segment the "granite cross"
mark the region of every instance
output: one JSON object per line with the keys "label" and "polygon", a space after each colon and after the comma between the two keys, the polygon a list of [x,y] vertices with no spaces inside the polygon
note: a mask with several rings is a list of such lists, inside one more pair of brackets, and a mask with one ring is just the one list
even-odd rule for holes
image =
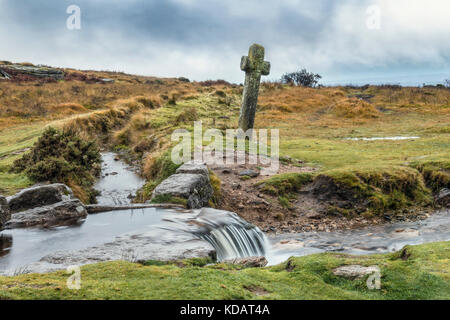
{"label": "granite cross", "polygon": [[254,127],[254,122],[259,90],[261,75],[268,75],[270,71],[270,63],[264,60],[264,55],[265,51],[263,46],[254,43],[249,49],[249,53],[248,56],[242,56],[240,68],[246,73],[242,104],[241,107],[239,121],[239,128],[243,130],[244,132]]}

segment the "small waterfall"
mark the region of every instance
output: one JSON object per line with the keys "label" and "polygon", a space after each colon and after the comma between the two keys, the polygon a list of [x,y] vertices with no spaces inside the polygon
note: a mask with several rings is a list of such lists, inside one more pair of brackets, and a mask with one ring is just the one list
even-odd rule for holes
{"label": "small waterfall", "polygon": [[267,239],[260,229],[250,224],[233,213],[215,210],[211,213],[208,209],[203,209],[197,219],[201,224],[203,231],[196,236],[209,242],[216,250],[218,262],[229,259],[257,256],[265,256],[267,251]]}

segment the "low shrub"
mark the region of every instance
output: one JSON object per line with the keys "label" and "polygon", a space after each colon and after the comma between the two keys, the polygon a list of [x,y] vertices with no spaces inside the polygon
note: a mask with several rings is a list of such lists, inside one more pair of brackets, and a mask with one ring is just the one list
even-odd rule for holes
{"label": "low shrub", "polygon": [[101,168],[100,164],[101,160],[101,156],[97,144],[92,140],[81,139],[74,131],[69,130],[61,131],[51,127],[45,130],[43,134],[34,145],[31,151],[13,163],[11,171],[18,173],[23,172],[31,179],[36,182],[56,182],[65,183],[73,188],[76,195],[84,202],[95,202],[95,198],[96,192],[91,188],[95,181],[95,177],[99,175]]}

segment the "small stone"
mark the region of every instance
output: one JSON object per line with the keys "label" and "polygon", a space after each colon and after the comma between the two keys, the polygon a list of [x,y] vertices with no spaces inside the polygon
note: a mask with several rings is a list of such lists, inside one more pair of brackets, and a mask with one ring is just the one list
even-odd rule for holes
{"label": "small stone", "polygon": [[236,190],[241,189],[241,184],[237,183],[232,183],[231,186],[233,190]]}
{"label": "small stone", "polygon": [[117,172],[113,172],[109,174],[113,176],[118,175],[118,173]]}
{"label": "small stone", "polygon": [[223,169],[222,172],[222,173],[226,174],[230,174],[232,171],[230,169],[226,168],[227,169]]}
{"label": "small stone", "polygon": [[322,214],[321,214],[317,212],[308,212],[306,215],[307,218],[312,219],[320,219],[322,218]]}
{"label": "small stone", "polygon": [[244,176],[253,177],[253,178],[258,176],[259,174],[259,172],[254,170],[248,169],[246,170],[241,171],[237,174],[242,177]]}

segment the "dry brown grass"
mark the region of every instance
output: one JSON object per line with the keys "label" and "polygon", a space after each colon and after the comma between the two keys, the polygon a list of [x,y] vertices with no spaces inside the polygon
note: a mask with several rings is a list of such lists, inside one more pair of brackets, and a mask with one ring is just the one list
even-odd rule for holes
{"label": "dry brown grass", "polygon": [[[91,71],[83,72],[65,69],[65,72],[70,75],[69,79],[75,79],[68,81],[61,81],[52,83],[28,82],[20,82],[0,81],[0,119],[8,118],[5,124],[13,122],[18,123],[21,119],[34,120],[53,120],[62,118],[66,116],[106,108],[115,107],[118,100],[127,99],[134,96],[138,102],[149,108],[158,108],[170,99],[178,100],[188,96],[195,98],[198,94],[197,88],[201,88],[200,84],[183,82],[176,79],[160,79],[152,77],[144,77],[128,75],[122,73],[96,72]],[[114,79],[115,83],[104,83],[90,82],[90,79],[101,79],[108,78]],[[86,80],[78,80],[80,74]]]}

